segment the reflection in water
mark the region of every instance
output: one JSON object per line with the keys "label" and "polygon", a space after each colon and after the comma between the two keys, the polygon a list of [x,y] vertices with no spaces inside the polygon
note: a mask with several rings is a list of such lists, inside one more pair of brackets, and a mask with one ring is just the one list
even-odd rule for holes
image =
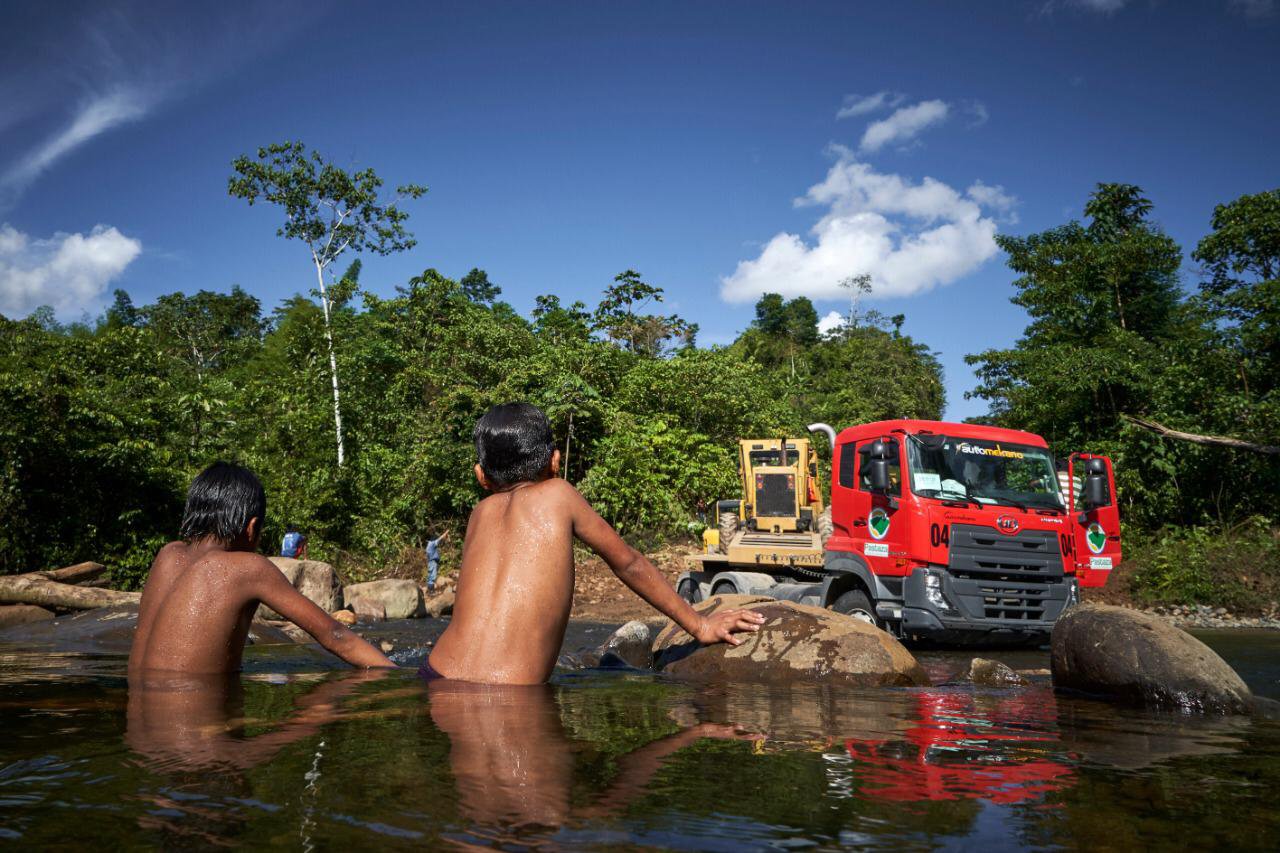
{"label": "reflection in water", "polygon": [[186,770],[249,769],[267,760],[283,747],[318,732],[321,726],[338,718],[338,702],[357,686],[385,677],[385,670],[352,671],[322,682],[296,701],[296,710],[287,719],[272,724],[275,729],[247,738],[234,733],[260,721],[244,718],[244,688],[239,673],[219,675],[152,673],[130,673],[125,742],[138,757],[157,771]]}
{"label": "reflection in water", "polygon": [[629,803],[643,789],[668,756],[702,738],[739,739],[747,736],[728,725],[693,724],[668,737],[660,738],[617,758],[617,777],[587,805],[573,808],[571,795],[575,762],[575,745],[566,734],[556,689],[550,685],[489,685],[439,679],[427,684],[431,721],[450,738],[449,764],[457,786],[461,808],[469,819],[484,825],[522,828],[559,827],[573,818],[602,817]]}

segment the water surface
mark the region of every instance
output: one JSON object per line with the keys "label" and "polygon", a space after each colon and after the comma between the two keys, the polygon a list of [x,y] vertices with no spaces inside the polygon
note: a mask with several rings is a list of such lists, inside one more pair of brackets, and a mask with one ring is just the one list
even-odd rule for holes
{"label": "water surface", "polygon": [[[0,651],[0,846],[201,847],[248,845],[310,850],[472,845],[505,849],[836,849],[1181,848],[1280,849],[1280,722],[1145,712],[1055,695],[1044,680],[1026,689],[993,690],[946,682],[964,669],[971,655],[929,652],[920,657],[941,686],[927,689],[836,690],[822,687],[692,686],[645,674],[602,671],[561,672],[548,687],[504,689],[418,681],[410,670],[379,675],[330,670],[321,655],[300,647],[249,648],[244,675],[227,681],[128,686],[121,655],[38,653],[9,646]],[[1280,637],[1263,632],[1203,634],[1261,694],[1280,698]],[[406,664],[421,657],[420,643],[440,628],[424,622],[388,627]],[[991,654],[1023,669],[1047,666],[1044,652]],[[577,628],[578,642],[604,629]]]}

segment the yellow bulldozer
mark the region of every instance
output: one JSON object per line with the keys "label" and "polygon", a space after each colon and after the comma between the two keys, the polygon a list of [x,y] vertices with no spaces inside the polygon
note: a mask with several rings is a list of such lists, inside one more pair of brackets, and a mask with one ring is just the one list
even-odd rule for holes
{"label": "yellow bulldozer", "polygon": [[[769,572],[784,568],[799,572],[821,570],[823,563],[823,547],[831,530],[830,513],[824,501],[817,455],[808,438],[766,438],[738,440],[740,498],[715,501],[714,508],[719,530],[707,532],[708,552],[695,557],[706,574],[726,571]],[[689,600],[699,600],[711,589],[695,589],[692,581],[679,591]]]}

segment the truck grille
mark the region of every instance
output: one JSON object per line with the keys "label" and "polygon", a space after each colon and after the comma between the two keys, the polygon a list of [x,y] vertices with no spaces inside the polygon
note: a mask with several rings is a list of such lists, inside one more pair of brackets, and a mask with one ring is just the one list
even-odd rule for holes
{"label": "truck grille", "polygon": [[949,571],[953,578],[953,588],[971,617],[994,620],[1037,621],[1056,618],[1063,602],[1050,593],[1050,586],[1063,583],[1063,571],[1057,534],[1052,531],[1025,530],[1011,536],[991,529],[972,525],[953,525],[951,530]]}

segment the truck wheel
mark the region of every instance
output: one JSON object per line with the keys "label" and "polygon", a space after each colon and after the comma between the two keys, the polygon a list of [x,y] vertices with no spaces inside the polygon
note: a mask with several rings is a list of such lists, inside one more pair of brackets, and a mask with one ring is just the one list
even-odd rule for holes
{"label": "truck wheel", "polygon": [[702,600],[701,590],[700,585],[691,579],[687,578],[678,583],[677,590],[678,594],[687,602],[691,604],[696,604]]}
{"label": "truck wheel", "polygon": [[854,617],[882,629],[884,625],[877,615],[873,604],[865,592],[860,589],[853,589],[842,594],[830,605],[833,611]]}
{"label": "truck wheel", "polygon": [[821,545],[825,549],[828,540],[831,536],[834,530],[831,511],[831,507],[827,506],[818,517],[816,528],[820,538]]}
{"label": "truck wheel", "polygon": [[739,519],[737,513],[721,513],[719,517],[719,522],[720,552],[724,554],[728,553],[729,542],[736,533],[739,525]]}

